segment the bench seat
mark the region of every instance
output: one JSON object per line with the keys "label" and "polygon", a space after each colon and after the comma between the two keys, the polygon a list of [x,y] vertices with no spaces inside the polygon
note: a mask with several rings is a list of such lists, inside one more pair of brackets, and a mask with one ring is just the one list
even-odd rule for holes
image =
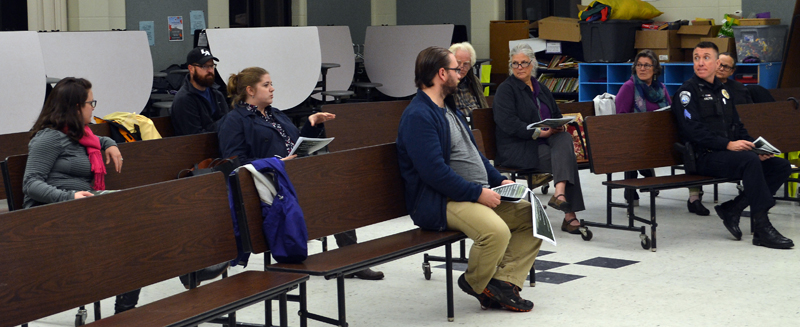
{"label": "bench seat", "polygon": [[336,249],[311,255],[303,263],[297,264],[275,263],[266,268],[270,271],[298,272],[318,276],[323,276],[329,279],[341,274],[347,274],[380,264],[456,242],[466,237],[463,233],[455,231],[445,231],[441,232],[420,230],[419,228],[368,241],[359,243]]}
{"label": "bench seat", "polygon": [[132,326],[192,326],[235,311],[240,308],[248,306],[286,293],[310,278],[307,274],[266,272],[257,271],[246,271],[166,298],[95,322],[87,325],[94,326],[114,326],[119,327]]}

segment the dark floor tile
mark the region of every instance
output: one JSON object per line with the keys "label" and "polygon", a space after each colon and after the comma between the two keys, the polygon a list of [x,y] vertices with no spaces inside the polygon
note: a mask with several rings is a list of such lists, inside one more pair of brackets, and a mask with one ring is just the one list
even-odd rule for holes
{"label": "dark floor tile", "polygon": [[556,268],[568,265],[568,263],[564,263],[551,261],[540,260],[536,260],[534,266],[535,270],[540,271],[542,271]]}
{"label": "dark floor tile", "polygon": [[576,263],[576,264],[583,265],[615,269],[633,264],[638,263],[638,261],[634,261],[628,260],[618,259],[602,257],[597,257],[592,259],[591,259]]}
{"label": "dark floor tile", "polygon": [[543,272],[536,272],[536,282],[541,283],[560,284],[579,279],[585,277],[585,276],[567,274],[559,273],[545,271]]}

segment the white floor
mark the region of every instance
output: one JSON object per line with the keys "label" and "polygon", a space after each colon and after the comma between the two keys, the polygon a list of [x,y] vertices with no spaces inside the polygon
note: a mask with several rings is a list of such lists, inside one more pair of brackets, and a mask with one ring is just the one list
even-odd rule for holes
{"label": "white floor", "polygon": [[[425,280],[421,271],[422,254],[374,267],[387,275],[383,281],[347,280],[347,321],[354,326],[547,326],[798,326],[800,320],[800,249],[778,250],[752,246],[748,218],[742,218],[741,228],[746,233],[741,241],[735,241],[714,213],[712,188],[707,185],[704,202],[713,214],[704,218],[687,212],[686,203],[688,192],[684,189],[662,191],[657,198],[658,238],[657,253],[641,249],[638,233],[591,227],[595,238],[587,242],[576,236],[557,231],[558,247],[545,243],[541,250],[554,252],[540,257],[540,264],[547,273],[540,272],[536,287],[525,287],[521,294],[536,304],[530,313],[516,313],[503,310],[481,310],[475,299],[463,293],[455,286],[455,322],[446,322],[444,269],[434,268],[432,280]],[[605,188],[600,184],[607,177],[584,170],[581,174],[587,210],[579,213],[579,218],[598,222],[605,221]],[[313,276],[308,285],[311,312],[336,316],[336,282]],[[781,201],[769,212],[773,225],[782,233],[800,245],[800,211],[796,204]],[[408,216],[357,231],[362,241],[414,227]],[[142,289],[140,305],[185,290],[176,278]],[[69,311],[34,322],[29,326],[73,326],[75,310]],[[597,257],[629,260],[637,262],[615,269],[576,264]],[[240,322],[263,322],[263,305],[257,305],[237,313]],[[730,200],[737,192],[734,184],[720,185],[720,202]],[[584,276],[577,279],[557,284],[546,282],[547,274]],[[298,326],[297,304],[289,303],[290,326]],[[560,227],[563,214],[548,208],[554,228]],[[101,301],[103,316],[113,313],[113,298]],[[262,270],[263,256],[254,256],[247,269]],[[615,222],[624,223],[624,209],[614,209]],[[642,199],[642,206],[636,209],[639,215],[649,215],[649,205]],[[311,242],[311,253],[320,251],[319,242]],[[553,193],[547,194],[538,196],[545,203]],[[551,262],[566,264],[548,270]],[[621,201],[623,191],[615,191],[616,200]],[[310,320],[309,326],[328,326]],[[241,267],[234,267],[229,273],[241,272]],[[666,168],[656,174],[668,174]],[[89,322],[94,314],[89,308]]]}

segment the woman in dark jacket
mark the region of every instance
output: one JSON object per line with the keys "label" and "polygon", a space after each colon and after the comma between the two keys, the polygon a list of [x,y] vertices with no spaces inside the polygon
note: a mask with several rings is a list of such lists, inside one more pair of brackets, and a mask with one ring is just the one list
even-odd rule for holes
{"label": "woman in dark jacket", "polygon": [[561,118],[562,116],[549,89],[538,81],[534,76],[534,69],[537,64],[533,51],[528,45],[522,44],[513,48],[509,54],[509,77],[498,87],[493,104],[494,119],[497,126],[496,133],[497,153],[495,161],[496,165],[512,168],[525,169],[535,169],[552,173],[555,184],[555,193],[548,203],[552,207],[566,213],[561,229],[572,234],[580,234],[578,221],[575,212],[585,210],[571,134],[564,133],[564,128],[539,128],[528,130],[527,125],[549,118]]}
{"label": "woman in dark jacket", "polygon": [[294,126],[289,118],[281,111],[272,107],[274,87],[268,72],[262,68],[256,67],[250,67],[230,76],[228,84],[228,92],[232,100],[232,111],[221,119],[219,133],[220,149],[224,158],[236,156],[243,165],[257,159],[276,156],[286,159],[293,146],[300,136],[309,137],[321,137],[324,131],[323,122],[336,118],[334,114],[328,113],[317,113],[310,115],[301,130]]}
{"label": "woman in dark jacket", "polygon": [[[323,123],[335,118],[335,114],[322,112],[310,115],[301,130],[294,126],[289,118],[279,110],[272,107],[274,87],[268,72],[262,68],[250,67],[230,76],[228,83],[228,93],[232,100],[232,110],[220,121],[219,130],[220,151],[224,157],[237,156],[241,164],[246,164],[254,160],[276,156],[286,160],[293,159],[297,155],[287,156],[300,136],[307,137],[321,137],[324,130]],[[334,234],[339,247],[355,244],[357,240],[355,230]],[[353,274],[345,275],[349,278],[356,277],[363,279],[376,280],[384,278],[383,272],[364,269]]]}

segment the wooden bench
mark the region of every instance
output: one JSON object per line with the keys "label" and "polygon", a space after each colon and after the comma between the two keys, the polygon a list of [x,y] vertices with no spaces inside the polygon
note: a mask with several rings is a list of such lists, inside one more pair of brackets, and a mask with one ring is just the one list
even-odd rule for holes
{"label": "wooden bench", "polygon": [[795,98],[796,100],[800,100],[800,87],[795,87],[791,88],[785,88],[769,89],[770,93],[776,101],[780,102],[786,100],[790,98]]}
{"label": "wooden bench", "polygon": [[[0,313],[4,326],[29,322],[81,305],[120,294],[235,258],[237,253],[227,198],[227,189],[221,172],[146,186],[83,199],[53,204],[7,213],[0,216],[0,246],[3,250],[0,262]],[[94,322],[93,326],[186,326],[195,325],[289,291],[308,280],[307,274],[248,271]]]}
{"label": "wooden bench", "polygon": [[[581,219],[581,225],[639,232],[642,247],[656,252],[656,218],[655,191],[667,189],[681,188],[736,181],[729,179],[695,175],[673,175],[621,180],[612,180],[611,173],[680,165],[683,163],[681,156],[674,150],[674,143],[679,142],[675,119],[670,111],[601,116],[590,116],[584,121],[587,138],[587,147],[591,171],[596,174],[607,174],[607,181],[603,182],[607,189],[607,223],[589,222]],[[612,201],[612,189],[618,188],[647,191],[650,195],[650,220],[635,216],[633,202],[617,203]],[[628,219],[627,225],[616,225],[612,223],[612,210],[615,207],[627,209]],[[634,227],[635,220],[651,226],[651,237],[646,236],[646,226]]]}
{"label": "wooden bench", "polygon": [[[30,140],[30,132],[21,132],[17,133],[13,133],[0,135],[0,161],[4,161],[6,157],[20,154],[24,154],[28,152],[28,144]],[[169,137],[174,136],[174,131],[171,122],[170,117],[163,117],[151,118],[156,128],[163,137]],[[111,136],[108,124],[91,124],[90,127],[95,135],[102,136]],[[0,188],[0,199],[7,199],[6,193],[4,188]],[[0,183],[3,183],[3,178],[0,174]],[[5,208],[0,208],[1,213]]]}
{"label": "wooden bench", "polygon": [[[755,138],[763,137],[774,146],[786,153],[800,151],[800,132],[797,127],[800,122],[800,109],[794,101],[779,100],[778,102],[770,103],[749,104],[737,106],[737,110],[744,125],[750,135]],[[800,202],[800,198],[793,198],[789,196],[789,182],[800,182],[799,178],[789,178],[784,185],[784,194],[781,196],[775,196],[775,200],[780,200],[796,202]],[[796,173],[800,172],[800,168],[794,168],[792,172]],[[800,87],[795,89],[800,92]],[[800,97],[800,93],[796,96]]]}
{"label": "wooden bench", "polygon": [[335,137],[336,139],[327,146],[330,152],[340,151],[375,145],[387,143],[394,143],[396,139],[400,120],[403,112],[411,100],[403,100],[399,101],[390,101],[323,105],[322,110],[336,115],[336,119],[325,123],[326,137]]}
{"label": "wooden bench", "polygon": [[[129,143],[122,143],[117,146],[125,159],[121,173],[115,173],[113,163],[108,164],[106,168],[108,173],[105,178],[106,188],[110,190],[118,190],[176,179],[178,174],[182,169],[190,168],[195,164],[207,158],[219,158],[218,140],[216,132]],[[9,210],[14,210],[22,208],[23,202],[22,184],[27,158],[27,154],[9,157],[1,163],[6,187]]]}
{"label": "wooden bench", "polygon": [[[309,240],[379,223],[407,215],[404,198],[404,188],[399,169],[395,144],[392,143],[296,159],[286,162],[286,170],[294,186],[305,217]],[[451,258],[450,244],[465,238],[464,233],[453,231],[436,232],[414,229],[320,253],[312,254],[302,264],[273,264],[266,267],[268,271],[298,272],[337,280],[338,317],[334,319],[309,312],[304,306],[300,308],[301,325],[305,326],[308,318],[339,326],[347,326],[345,303],[345,282],[344,275],[445,245],[446,257]],[[239,219],[247,220],[238,224],[241,235],[248,235],[253,252],[262,252],[265,246],[261,230],[263,220],[259,201],[251,175],[247,170],[241,169],[232,179],[240,186]],[[448,321],[454,318],[453,301],[452,260],[446,260],[447,308]],[[301,298],[306,290],[301,285]]]}

